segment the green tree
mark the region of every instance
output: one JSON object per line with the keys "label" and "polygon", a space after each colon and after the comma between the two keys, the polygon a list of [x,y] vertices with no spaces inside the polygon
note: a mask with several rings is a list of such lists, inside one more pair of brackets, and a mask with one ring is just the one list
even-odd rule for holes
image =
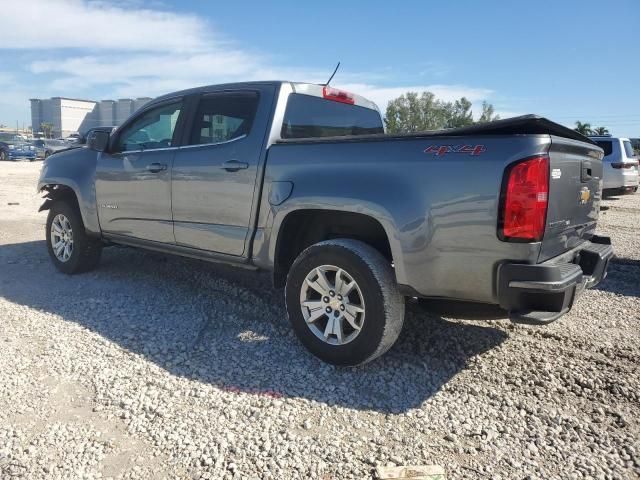
{"label": "green tree", "polygon": [[472,104],[469,100],[464,97],[452,103],[445,104],[445,110],[447,118],[446,123],[446,128],[454,128],[468,126],[474,123],[473,119]]}
{"label": "green tree", "polygon": [[592,131],[593,134],[598,135],[605,135],[609,134],[609,130],[606,127],[602,126],[600,127],[594,128]]}
{"label": "green tree", "polygon": [[477,122],[478,123],[486,123],[501,119],[500,116],[495,113],[493,105],[490,104],[483,100],[482,107],[482,112]]}
{"label": "green tree", "polygon": [[445,128],[446,122],[445,104],[435,98],[434,94],[430,92],[424,92],[420,95],[415,92],[408,92],[393,100],[389,104],[387,108],[385,122],[387,127],[387,131],[392,134],[399,133],[407,133]]}
{"label": "green tree", "polygon": [[[404,133],[410,133],[422,131],[461,127],[472,125],[476,123],[473,118],[472,104],[467,98],[463,97],[453,102],[447,102],[437,99],[432,92],[408,92],[389,102],[386,112],[385,121],[387,132],[391,134]],[[484,101],[482,114],[479,121],[491,121],[499,118],[494,113],[493,106]]]}
{"label": "green tree", "polygon": [[592,134],[593,131],[590,123],[583,123],[579,121],[575,122],[576,127],[574,130],[586,136]]}

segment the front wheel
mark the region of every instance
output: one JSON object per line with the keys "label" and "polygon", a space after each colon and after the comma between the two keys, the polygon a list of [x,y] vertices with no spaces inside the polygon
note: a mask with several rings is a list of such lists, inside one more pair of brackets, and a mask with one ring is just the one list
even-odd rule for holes
{"label": "front wheel", "polygon": [[1,150],[0,153],[0,161],[7,161],[8,156],[6,152],[7,151]]}
{"label": "front wheel", "polygon": [[69,275],[89,271],[96,267],[100,259],[102,248],[102,241],[87,236],[81,216],[77,206],[64,200],[59,200],[54,203],[49,211],[46,226],[46,236],[49,255],[58,270]]}
{"label": "front wheel", "polygon": [[404,298],[398,291],[394,273],[390,263],[381,253],[365,243],[350,239],[336,239],[318,243],[304,250],[293,264],[287,278],[286,291],[286,303],[289,319],[296,334],[305,347],[321,360],[335,365],[352,366],[366,363],[385,353],[396,341],[401,331],[404,319]]}

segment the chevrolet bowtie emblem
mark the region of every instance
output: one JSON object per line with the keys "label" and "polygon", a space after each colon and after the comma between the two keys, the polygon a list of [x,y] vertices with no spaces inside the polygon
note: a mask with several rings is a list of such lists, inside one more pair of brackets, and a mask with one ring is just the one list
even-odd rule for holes
{"label": "chevrolet bowtie emblem", "polygon": [[591,193],[588,187],[583,187],[579,193],[579,196],[580,204],[586,204],[590,198],[591,197]]}

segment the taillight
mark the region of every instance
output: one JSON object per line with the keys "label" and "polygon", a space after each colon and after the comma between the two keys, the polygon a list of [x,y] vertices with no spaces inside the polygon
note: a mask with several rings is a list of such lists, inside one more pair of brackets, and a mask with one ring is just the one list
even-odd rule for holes
{"label": "taillight", "polygon": [[630,169],[638,165],[639,164],[635,162],[632,162],[628,163],[613,163],[611,164],[614,169]]}
{"label": "taillight", "polygon": [[348,92],[336,89],[328,86],[323,86],[323,98],[334,101],[353,105],[355,103],[355,99],[354,95]]}
{"label": "taillight", "polygon": [[544,234],[548,203],[549,183],[549,159],[546,155],[527,159],[511,166],[506,173],[502,194],[501,217],[498,233],[501,239],[509,241],[534,242],[541,240]]}

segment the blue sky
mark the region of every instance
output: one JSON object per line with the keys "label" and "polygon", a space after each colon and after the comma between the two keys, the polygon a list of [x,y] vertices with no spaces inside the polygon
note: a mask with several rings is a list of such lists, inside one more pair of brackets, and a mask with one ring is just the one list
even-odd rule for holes
{"label": "blue sky", "polygon": [[383,110],[388,100],[408,90],[431,90],[446,101],[465,95],[478,107],[484,99],[491,102],[503,117],[533,112],[571,126],[576,119],[608,128],[616,135],[640,137],[640,0],[584,1],[538,0],[534,2],[486,1],[304,2],[225,1],[59,0],[2,1],[2,40],[0,44],[0,124],[30,124],[29,97],[67,96],[93,99],[151,96],[193,86],[230,81],[282,78],[316,82],[325,81],[338,59],[343,64],[333,83],[374,99]]}

